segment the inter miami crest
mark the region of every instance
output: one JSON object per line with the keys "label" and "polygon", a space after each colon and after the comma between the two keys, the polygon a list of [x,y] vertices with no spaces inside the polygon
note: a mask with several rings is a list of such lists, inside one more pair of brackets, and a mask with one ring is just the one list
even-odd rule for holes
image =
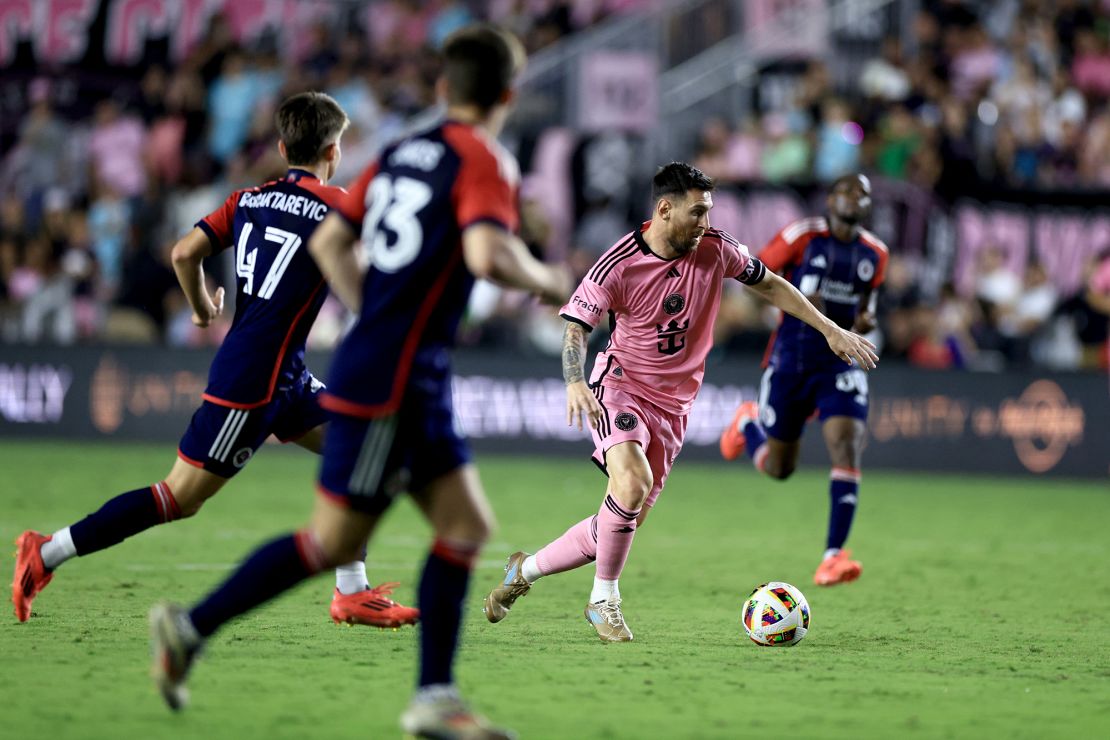
{"label": "inter miami crest", "polygon": [[683,296],[677,293],[672,293],[665,298],[662,305],[666,314],[670,315],[674,315],[678,313],[684,308],[685,302]]}
{"label": "inter miami crest", "polygon": [[630,431],[636,427],[638,423],[637,417],[628,412],[620,412],[615,418],[615,424],[617,428],[623,431]]}

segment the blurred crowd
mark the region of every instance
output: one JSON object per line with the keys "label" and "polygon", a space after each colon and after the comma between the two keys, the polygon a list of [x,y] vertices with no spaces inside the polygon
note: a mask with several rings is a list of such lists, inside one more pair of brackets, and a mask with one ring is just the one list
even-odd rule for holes
{"label": "blurred crowd", "polygon": [[[807,60],[789,105],[735,123],[717,118],[704,122],[694,162],[719,180],[740,183],[827,183],[844,174],[860,171],[927,190],[944,204],[981,191],[1110,190],[1110,2],[1003,0],[983,4],[958,0],[924,0],[912,24],[909,39],[886,37],[879,55],[864,62],[857,75],[838,84],[827,60]],[[936,295],[924,295],[919,287],[923,263],[894,251],[883,299],[882,328],[887,354],[924,366],[990,368],[1023,362],[1065,368],[1106,366],[1107,316],[1110,312],[1110,240],[1085,269],[1085,285],[1076,295],[1059,295],[1040,264],[1012,265],[996,250],[988,250],[980,261],[973,294],[961,294],[948,284]],[[721,332],[727,336],[775,322],[738,295]]]}
{"label": "blurred crowd", "polygon": [[[824,182],[861,168],[881,176],[913,182],[947,199],[968,193],[979,183],[1025,188],[1110,188],[1110,3],[1074,1],[1004,0],[983,4],[949,0],[923,1],[906,43],[894,35],[884,40],[880,54],[864,63],[857,77],[838,86],[826,60],[812,60],[807,64],[791,105],[733,125],[718,118],[705,123],[695,158],[708,174],[730,181],[790,182],[809,178]],[[981,17],[974,8],[984,5]]]}
{"label": "blurred crowd", "polygon": [[[226,20],[215,15],[207,33],[181,63],[148,65],[134,83],[98,101],[91,116],[75,120],[55,110],[54,77],[35,78],[27,87],[28,108],[11,145],[0,153],[0,342],[70,343],[90,340],[196,346],[219,343],[230,318],[211,330],[196,330],[170,267],[169,248],[233,190],[282,174],[271,122],[274,107],[287,93],[317,88],[332,93],[352,118],[336,183],[345,183],[434,99],[435,55],[412,53],[415,48],[435,49],[450,31],[481,16],[514,29],[532,53],[615,13],[634,11],[651,0],[494,0],[490,2],[375,0],[373,27],[339,33],[325,25],[305,30],[311,41],[297,60],[280,53],[275,38],[264,36],[248,47],[237,43]],[[883,41],[881,53],[864,63],[857,78],[838,82],[826,61],[807,61],[791,105],[737,122],[708,120],[695,151],[676,153],[725,183],[824,183],[853,170],[916,185],[949,200],[985,184],[1025,189],[1110,189],[1110,2],[1001,0],[980,16],[975,2],[924,0],[910,33]],[[882,338],[887,355],[928,367],[988,368],[1025,361],[1068,368],[1100,364],[1110,310],[1110,253],[1088,266],[1086,286],[1075,296],[1058,296],[1039,264],[1016,269],[993,252],[983,256],[974,296],[945,287],[938,296],[920,293],[920,260],[895,248],[883,297]],[[463,341],[496,345],[513,343],[543,352],[559,348],[559,325],[520,308],[522,299],[479,288]],[[777,319],[738,289],[727,296],[719,330],[724,350],[761,347]],[[575,224],[575,240],[606,245],[629,228],[627,216],[600,205]],[[522,206],[525,238],[538,253],[548,253],[549,215],[525,190]],[[328,302],[310,340],[315,347],[331,346],[347,320],[337,303]],[[596,253],[570,246],[569,258],[582,269]],[[213,283],[229,284],[234,270],[212,264]]]}

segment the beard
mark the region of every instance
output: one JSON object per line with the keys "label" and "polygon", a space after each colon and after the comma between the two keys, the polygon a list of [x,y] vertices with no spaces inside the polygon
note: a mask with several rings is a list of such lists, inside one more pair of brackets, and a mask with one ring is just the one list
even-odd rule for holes
{"label": "beard", "polygon": [[682,239],[678,239],[672,238],[668,240],[669,244],[674,251],[681,255],[684,255],[694,250],[698,243],[697,237],[693,235],[689,235]]}

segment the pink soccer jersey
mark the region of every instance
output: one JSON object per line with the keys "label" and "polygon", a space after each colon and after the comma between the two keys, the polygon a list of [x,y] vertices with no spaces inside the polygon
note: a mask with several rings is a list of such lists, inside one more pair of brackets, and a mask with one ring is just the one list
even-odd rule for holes
{"label": "pink soccer jersey", "polygon": [[750,285],[762,280],[766,270],[760,261],[749,256],[747,248],[723,231],[707,229],[695,250],[679,258],[665,259],[652,252],[641,234],[651,223],[647,222],[606,251],[586,275],[567,304],[560,311],[562,317],[592,330],[607,313],[611,316],[612,334],[608,347],[596,357],[590,384],[619,388],[674,414],[688,414],[704,376],[704,361],[712,345],[712,332],[719,309],[723,278],[733,278]]}

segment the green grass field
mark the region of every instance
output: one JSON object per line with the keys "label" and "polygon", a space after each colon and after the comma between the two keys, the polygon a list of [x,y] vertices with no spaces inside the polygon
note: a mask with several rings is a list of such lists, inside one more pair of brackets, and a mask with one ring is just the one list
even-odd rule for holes
{"label": "green grass field", "polygon": [[[505,555],[516,549],[534,550],[599,505],[603,478],[586,462],[484,458],[482,477],[501,523],[475,574],[458,672],[462,688],[478,709],[529,738],[927,738],[1110,737],[1110,492],[1104,484],[913,474],[867,474],[852,543],[866,570],[860,582],[822,591],[810,581],[823,544],[827,499],[825,474],[817,468],[780,485],[756,476],[746,464],[729,467],[679,462],[662,499],[638,538],[621,583],[633,644],[602,645],[580,615],[594,574],[589,567],[541,581],[504,622],[490,626],[480,614],[480,599],[500,575]],[[142,534],[112,550],[67,563],[35,603],[35,618],[19,625],[8,608],[0,623],[0,738],[375,738],[399,736],[396,720],[410,693],[416,659],[414,633],[335,627],[326,616],[332,578],[323,576],[226,628],[212,641],[192,677],[193,704],[179,716],[167,711],[149,681],[146,612],[160,598],[191,602],[217,583],[229,567],[262,540],[300,524],[310,508],[315,459],[301,451],[268,449],[196,518]],[[172,446],[28,444],[5,441],[0,448],[0,536],[9,544],[24,527],[53,532],[113,495],[160,479],[172,461]],[[740,604],[754,584],[782,579],[800,586],[810,600],[814,620],[807,638],[794,648],[764,649],[747,642],[739,622]],[[370,550],[371,579],[403,581],[395,596],[411,603],[429,532],[408,502],[396,506]],[[11,573],[10,547],[0,565]]]}

